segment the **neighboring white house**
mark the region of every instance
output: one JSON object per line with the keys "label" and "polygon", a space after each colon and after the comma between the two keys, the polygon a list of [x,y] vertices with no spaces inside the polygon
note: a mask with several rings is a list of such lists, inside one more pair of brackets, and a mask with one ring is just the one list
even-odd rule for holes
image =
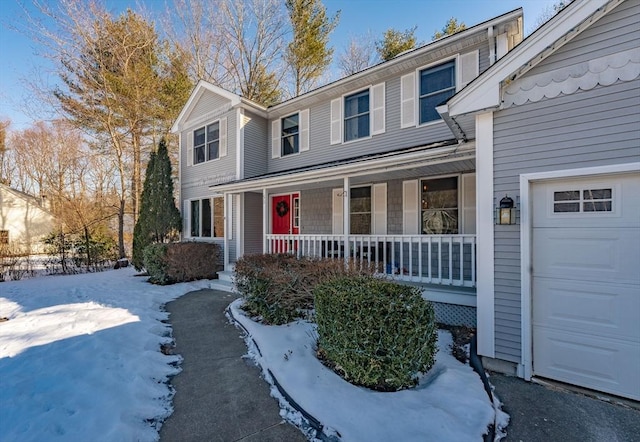
{"label": "neighboring white house", "polygon": [[[537,375],[640,401],[640,0],[576,0],[439,109],[452,123],[476,134],[478,281],[477,286],[478,350],[487,365],[520,374],[527,379]],[[510,225],[496,225],[494,207],[506,195],[516,201],[517,223]],[[475,125],[465,125],[471,115],[475,117]]]}
{"label": "neighboring white house", "polygon": [[[225,269],[231,270],[235,261],[246,253],[291,252],[300,255],[345,257],[373,263],[395,279],[422,285],[426,297],[434,302],[439,321],[477,326],[478,350],[488,367],[526,377],[539,376],[640,400],[640,59],[640,0],[576,0],[522,42],[522,10],[513,11],[267,109],[203,81],[198,84],[172,129],[180,135],[180,192],[186,240],[218,242],[224,249]],[[513,224],[502,224],[496,213],[505,195],[514,201]]]}
{"label": "neighboring white house", "polygon": [[47,210],[42,199],[11,188],[0,183],[0,246],[8,245],[12,251],[18,251],[22,253],[39,253],[43,251],[42,239],[55,229],[55,217]]}

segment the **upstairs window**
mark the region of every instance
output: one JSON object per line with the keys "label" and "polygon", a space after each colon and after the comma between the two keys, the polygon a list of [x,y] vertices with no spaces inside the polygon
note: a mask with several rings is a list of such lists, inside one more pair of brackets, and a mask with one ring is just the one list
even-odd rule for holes
{"label": "upstairs window", "polygon": [[420,71],[419,78],[419,123],[422,124],[434,121],[439,120],[440,116],[435,108],[442,103],[455,94],[456,89],[455,76],[455,61],[453,60],[446,63]]}
{"label": "upstairs window", "polygon": [[370,136],[370,117],[369,112],[370,108],[369,95],[368,89],[344,98],[344,142],[366,137]]}
{"label": "upstairs window", "polygon": [[220,127],[219,122],[217,122],[195,130],[194,133],[194,137],[193,164],[197,164],[219,158],[220,136]]}
{"label": "upstairs window", "polygon": [[299,121],[299,115],[297,113],[281,119],[281,125],[282,129],[281,138],[281,156],[295,154],[299,152],[299,134],[300,130]]}

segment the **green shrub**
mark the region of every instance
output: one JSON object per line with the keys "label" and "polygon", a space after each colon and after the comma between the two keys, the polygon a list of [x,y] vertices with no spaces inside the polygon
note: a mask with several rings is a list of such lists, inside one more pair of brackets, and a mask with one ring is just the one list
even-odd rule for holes
{"label": "green shrub", "polygon": [[418,288],[399,284],[372,277],[342,277],[317,286],[314,291],[316,320],[318,327],[318,356],[351,383],[382,391],[395,391],[416,385],[418,372],[427,372],[433,365],[436,351],[437,331],[433,306],[423,299]]}
{"label": "green shrub", "polygon": [[299,258],[291,254],[267,254],[263,255],[246,255],[237,261],[235,267],[235,282],[238,291],[245,301],[243,308],[250,314],[261,318],[264,323],[271,324],[283,324],[299,318],[304,318],[313,307],[313,289],[320,283],[339,276],[352,275],[372,274],[374,269],[365,264],[361,265],[357,262],[351,262],[346,268],[344,261],[339,259],[327,259]]}
{"label": "green shrub", "polygon": [[211,279],[215,278],[216,271],[221,268],[221,258],[220,247],[216,244],[206,243],[187,242],[183,243],[154,243],[144,248],[144,265],[149,275],[149,282],[162,285],[201,279]]}

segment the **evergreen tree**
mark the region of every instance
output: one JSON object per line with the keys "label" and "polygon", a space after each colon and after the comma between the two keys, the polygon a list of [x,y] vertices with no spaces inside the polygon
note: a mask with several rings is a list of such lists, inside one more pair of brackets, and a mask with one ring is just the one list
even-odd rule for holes
{"label": "evergreen tree", "polygon": [[382,61],[387,61],[404,52],[415,48],[417,44],[415,33],[417,27],[405,30],[404,32],[398,31],[394,29],[388,29],[383,35],[382,40],[376,42],[376,49]]}
{"label": "evergreen tree", "polygon": [[144,267],[143,252],[146,246],[153,243],[168,241],[180,228],[181,222],[180,214],[175,204],[173,193],[172,169],[164,137],[159,144],[157,152],[152,152],[147,168],[141,200],[141,206],[140,215],[136,223],[134,230],[132,263],[138,271]]}
{"label": "evergreen tree", "polygon": [[458,23],[457,18],[451,17],[441,31],[435,31],[432,37],[433,40],[436,40],[445,36],[452,35],[458,32],[462,31],[466,29],[466,25],[462,22]]}

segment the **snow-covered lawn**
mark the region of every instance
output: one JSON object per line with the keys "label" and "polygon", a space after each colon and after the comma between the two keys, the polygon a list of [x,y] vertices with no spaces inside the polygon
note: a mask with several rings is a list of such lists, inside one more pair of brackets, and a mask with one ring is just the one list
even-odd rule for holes
{"label": "snow-covered lawn", "polygon": [[230,307],[233,318],[239,321],[248,332],[249,356],[259,364],[268,381],[272,383],[272,395],[278,398],[283,409],[281,414],[294,422],[301,422],[300,414],[291,409],[273,384],[269,371],[276,377],[277,381],[303,409],[321,422],[327,435],[340,435],[343,441],[401,441],[405,442],[430,440],[442,442],[481,441],[488,425],[497,421],[499,427],[507,427],[508,415],[501,411],[497,399],[495,406],[490,402],[479,377],[470,367],[459,362],[450,354],[451,334],[439,330],[436,364],[420,381],[416,388],[397,392],[376,392],[349,384],[319,362],[314,353],[317,336],[314,324],[301,321],[282,326],[264,326],[249,319],[240,308],[242,301],[237,299]]}
{"label": "snow-covered lawn", "polygon": [[178,372],[179,356],[165,356],[159,350],[161,344],[170,341],[170,327],[160,321],[168,319],[161,306],[187,292],[208,286],[208,281],[161,287],[146,283],[146,278],[134,276],[134,270],[129,268],[98,273],[67,276],[44,276],[21,281],[0,283],[0,316],[10,320],[0,323],[0,441],[151,441],[159,439],[156,424],[171,413],[171,392],[166,383],[169,376]]}

